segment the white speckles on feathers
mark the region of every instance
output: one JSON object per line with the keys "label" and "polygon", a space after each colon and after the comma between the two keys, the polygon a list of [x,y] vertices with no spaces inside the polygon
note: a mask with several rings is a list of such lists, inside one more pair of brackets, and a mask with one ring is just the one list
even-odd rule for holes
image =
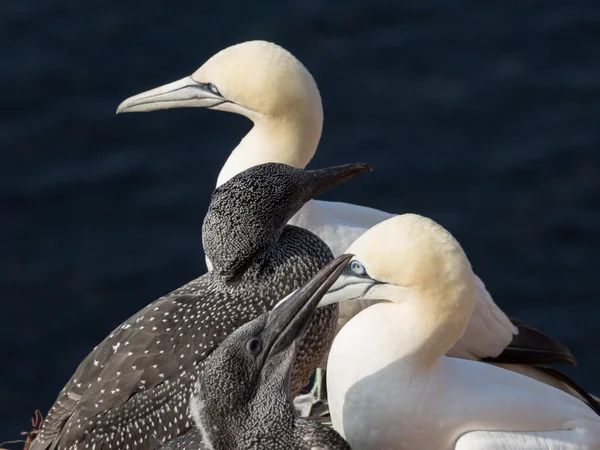
{"label": "white speckles on feathers", "polygon": [[[330,249],[312,233],[298,227],[283,226],[302,205],[298,199],[302,189],[303,171],[286,166],[270,164],[249,169],[215,191],[203,228],[204,247],[218,270],[206,274],[154,302],[134,315],[109,335],[80,365],[58,397],[57,402],[43,424],[32,450],[78,450],[98,444],[100,450],[111,445],[121,449],[150,450],[150,437],[154,435],[163,442],[187,431],[189,425],[183,428],[172,408],[187,406],[193,380],[203,368],[202,362],[230,332],[270,309],[283,297],[302,285],[332,258]],[[311,322],[294,367],[292,389],[298,392],[324,355],[335,330],[338,310],[336,306],[319,309]]]}
{"label": "white speckles on feathers", "polygon": [[[297,233],[304,235],[309,233],[295,228],[286,228],[281,239],[294,249],[289,252],[298,256],[285,258],[286,264],[276,265],[265,274],[252,274],[252,281],[231,286],[220,281],[216,274],[209,273],[153,303],[118,328],[81,363],[74,376],[80,383],[69,382],[58,397],[62,405],[55,404],[53,412],[47,418],[34,450],[43,450],[58,442],[60,449],[76,449],[93,442],[111,442],[118,448],[117,442],[129,443],[132,449],[148,449],[147,444],[139,445],[139,439],[148,439],[151,429],[161,439],[177,437],[172,406],[185,406],[191,390],[191,385],[202,367],[200,363],[229,333],[240,325],[270,309],[279,299],[296,289],[330,259],[330,254],[320,241],[296,243]],[[328,336],[326,324],[333,320],[332,313],[324,310],[315,319],[307,335],[307,349],[334,336]],[[298,365],[299,370],[294,376],[294,389],[299,390],[306,382],[315,366],[311,361],[314,355],[306,350],[299,352]],[[158,307],[168,322],[155,321],[156,331],[144,326],[151,316],[146,312]],[[109,438],[115,426],[120,430],[135,423],[140,423],[139,433],[132,425],[130,437],[117,430],[114,440]],[[150,417],[157,421],[161,417],[172,417],[159,431],[151,425]],[[178,320],[184,311],[194,311],[196,320]],[[276,288],[256,282],[261,276],[275,281]],[[203,295],[182,294],[192,290]],[[71,423],[79,423],[78,427],[69,427]],[[179,426],[183,433],[189,429]],[[166,349],[161,342],[169,342]],[[277,253],[274,259],[282,261]]]}

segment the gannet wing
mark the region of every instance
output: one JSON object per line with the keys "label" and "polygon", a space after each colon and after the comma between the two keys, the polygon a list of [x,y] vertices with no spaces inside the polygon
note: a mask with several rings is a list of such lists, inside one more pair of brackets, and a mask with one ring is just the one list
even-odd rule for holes
{"label": "gannet wing", "polygon": [[518,364],[539,364],[566,363],[572,365],[576,365],[576,360],[567,347],[548,335],[538,330],[524,322],[515,318],[510,318],[511,322],[518,328],[518,334],[514,336],[510,344],[498,356],[484,359],[484,361],[489,362]]}
{"label": "gannet wing", "polygon": [[208,450],[212,447],[207,446],[203,441],[201,433],[196,427],[193,427],[185,434],[162,444],[159,442],[155,443],[153,450],[187,450],[191,449]]}
{"label": "gannet wing", "polygon": [[459,438],[454,448],[456,450],[478,450],[482,449],[491,450],[537,450],[541,449],[556,450],[590,450],[600,448],[589,442],[589,437],[579,429],[572,429],[570,430],[560,430],[536,432],[514,432],[492,431],[476,431],[467,433]]}
{"label": "gannet wing", "polygon": [[588,405],[593,410],[600,416],[600,400],[596,397],[589,393],[563,372],[559,370],[553,368],[541,366],[536,366],[537,369],[542,371],[565,384],[578,393]]}
{"label": "gannet wing", "polygon": [[370,228],[383,221],[395,215],[369,207],[341,202],[334,202],[311,200],[304,205],[290,220],[288,224],[307,229],[315,234],[325,242],[330,248],[335,257],[342,255],[354,241]]}
{"label": "gannet wing", "polygon": [[[176,398],[178,383],[192,383],[201,368],[202,362],[227,336],[213,312],[231,300],[224,294],[210,291],[211,285],[202,277],[155,301],[131,317],[116,329],[85,358],[60,394],[45,420],[41,432],[33,443],[32,450],[68,449],[78,444],[82,447],[90,442],[90,450],[106,429],[123,434],[123,450],[135,439],[136,446],[150,438],[140,429],[130,430],[120,426],[126,421],[151,423],[158,416],[163,423],[160,430],[162,436],[176,436],[186,431],[190,425],[184,409],[172,408],[169,403],[181,402],[187,405],[188,399]],[[243,325],[244,317],[232,318],[232,324]],[[189,293],[200,286],[201,295]],[[181,311],[188,311],[190,315],[182,317]]]}
{"label": "gannet wing", "polygon": [[444,397],[443,416],[452,416],[457,426],[457,435],[454,448],[462,450],[471,449],[535,449],[600,450],[600,417],[587,405],[580,400],[556,388],[537,381],[527,376],[487,364],[452,358],[441,358],[440,396]]}
{"label": "gannet wing", "polygon": [[[184,370],[191,374],[197,364],[206,355],[199,355],[195,358],[180,358],[193,349],[206,348],[206,353],[211,352],[214,345],[207,348],[199,333],[190,334],[184,321],[178,321],[178,315],[183,305],[202,306],[197,296],[168,294],[145,307],[118,327],[84,359],[58,397],[46,418],[42,431],[34,442],[32,450],[49,450],[69,448],[91,436],[89,432],[103,423],[108,427],[118,423],[120,416],[115,411],[127,412],[131,419],[150,416],[155,409],[164,408],[164,398],[171,392],[165,388],[165,383],[174,382]],[[173,412],[163,412],[162,417],[167,424],[172,418]],[[180,333],[170,332],[180,328]],[[154,406],[148,399],[156,400]]]}
{"label": "gannet wing", "polygon": [[548,364],[560,362],[575,365],[575,359],[568,348],[553,338],[518,319],[510,318],[496,305],[481,279],[475,275],[476,299],[474,311],[466,331],[462,337],[448,353],[448,356],[474,360],[478,359],[487,362],[510,364],[523,364],[530,365]]}

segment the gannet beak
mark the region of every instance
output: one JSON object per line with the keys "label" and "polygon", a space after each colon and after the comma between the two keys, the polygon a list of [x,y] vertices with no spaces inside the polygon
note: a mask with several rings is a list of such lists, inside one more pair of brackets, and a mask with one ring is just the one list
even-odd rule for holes
{"label": "gannet beak", "polygon": [[268,355],[273,355],[287,348],[298,338],[302,335],[305,329],[322,297],[338,277],[352,257],[352,255],[343,255],[336,258],[323,268],[309,281],[303,286],[281,301],[276,306],[270,313],[265,328],[268,332],[265,345],[269,350]]}
{"label": "gannet beak", "polygon": [[358,276],[347,266],[325,294],[323,295],[318,307],[324,306],[345,301],[358,299],[363,297],[370,288],[383,283],[369,277],[368,275]]}
{"label": "gannet beak", "polygon": [[194,80],[190,77],[186,77],[182,79],[133,96],[123,101],[118,107],[116,113],[135,112],[146,112],[164,109],[188,107],[195,107],[212,108],[230,101],[217,92],[212,91],[209,83],[200,83]]}
{"label": "gannet beak", "polygon": [[356,163],[352,164],[348,164],[315,170],[309,170],[308,173],[311,178],[303,194],[303,200],[306,201],[310,200],[322,193],[359,175],[364,172],[372,170],[368,164],[362,163]]}

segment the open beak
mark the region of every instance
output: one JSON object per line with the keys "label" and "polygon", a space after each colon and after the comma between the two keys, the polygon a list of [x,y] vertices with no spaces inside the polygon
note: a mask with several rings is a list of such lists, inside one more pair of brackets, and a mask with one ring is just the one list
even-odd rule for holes
{"label": "open beak", "polygon": [[351,270],[350,266],[346,266],[337,279],[323,296],[318,306],[324,306],[345,301],[358,299],[364,297],[371,288],[382,283],[369,277],[368,275],[362,276],[358,276]]}
{"label": "open beak", "polygon": [[135,112],[146,112],[164,109],[188,107],[197,107],[212,108],[230,101],[219,94],[212,91],[209,84],[197,82],[188,76],[182,79],[133,96],[123,101],[118,107],[116,113]]}
{"label": "open beak", "polygon": [[265,328],[268,332],[266,339],[266,348],[270,348],[267,355],[274,355],[291,346],[303,333],[323,295],[334,283],[353,255],[343,255],[336,258],[318,272],[310,281],[280,302],[276,306],[270,313]]}

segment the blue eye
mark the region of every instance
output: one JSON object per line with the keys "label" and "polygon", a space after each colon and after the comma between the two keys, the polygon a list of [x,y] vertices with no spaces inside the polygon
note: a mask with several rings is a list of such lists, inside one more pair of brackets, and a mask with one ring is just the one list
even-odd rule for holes
{"label": "blue eye", "polygon": [[366,270],[364,266],[359,261],[355,260],[350,263],[350,268],[354,274],[358,276],[362,276],[366,275]]}

